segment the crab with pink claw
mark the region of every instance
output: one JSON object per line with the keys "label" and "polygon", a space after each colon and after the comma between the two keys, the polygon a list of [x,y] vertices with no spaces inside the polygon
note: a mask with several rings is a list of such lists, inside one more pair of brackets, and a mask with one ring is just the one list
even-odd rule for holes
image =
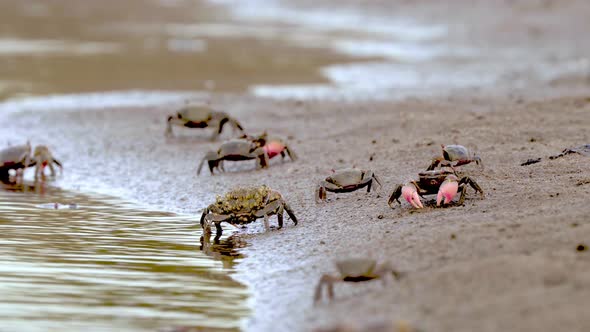
{"label": "crab with pink claw", "polygon": [[377,186],[381,189],[381,182],[377,176],[372,171],[353,168],[346,168],[348,169],[332,170],[333,174],[320,182],[316,189],[315,198],[316,202],[319,203],[323,201],[327,198],[327,192],[341,193],[350,192],[367,187],[367,192],[370,192],[374,181]]}
{"label": "crab with pink claw", "polygon": [[454,170],[454,167],[465,165],[474,162],[478,165],[483,166],[481,158],[462,145],[441,145],[442,149],[442,156],[437,157],[433,159],[431,165],[427,169],[428,171],[433,170],[438,166],[444,167],[445,166],[450,167]]}
{"label": "crab with pink claw", "polygon": [[258,159],[258,164],[260,168],[264,168],[268,167],[268,156],[263,148],[246,139],[232,139],[221,144],[221,145],[217,151],[209,151],[202,159],[198,167],[197,173],[199,175],[203,166],[207,161],[211,175],[214,175],[214,170],[217,169],[225,171],[223,164],[224,161],[240,161]]}
{"label": "crab with pink claw", "polygon": [[344,260],[338,261],[335,264],[339,272],[337,275],[323,274],[315,290],[314,299],[314,303],[319,302],[322,298],[323,290],[327,288],[327,295],[329,300],[334,299],[334,284],[340,282],[361,282],[376,279],[382,279],[383,281],[387,281],[387,277],[392,277],[396,279],[400,278],[402,274],[391,267],[389,263],[378,264],[378,263],[375,259],[367,258],[352,258]]}
{"label": "crab with pink claw", "polygon": [[288,156],[292,162],[297,159],[297,155],[293,151],[282,139],[274,137],[269,137],[266,132],[262,133],[264,134],[251,136],[249,135],[244,135],[240,138],[248,139],[260,146],[264,149],[270,160],[276,156],[280,155],[283,161],[286,156]]}
{"label": "crab with pink claw", "polygon": [[215,111],[206,106],[194,106],[188,106],[178,111],[173,115],[169,116],[167,120],[166,136],[172,136],[172,125],[188,128],[205,128],[209,127],[214,128],[214,132],[210,140],[215,140],[221,133],[226,123],[229,124],[236,130],[243,132],[243,128],[239,122],[224,112]]}
{"label": "crab with pink claw", "polygon": [[427,195],[437,194],[436,204],[437,206],[450,204],[458,192],[461,192],[458,204],[463,204],[466,195],[467,185],[469,185],[483,197],[484,193],[480,186],[473,180],[467,176],[463,177],[459,180],[454,172],[446,170],[432,170],[419,173],[419,180],[409,182],[404,185],[398,185],[390,197],[388,203],[391,208],[394,208],[393,204],[395,200],[401,205],[399,198],[401,196],[415,208],[419,209],[424,207],[420,197]]}
{"label": "crab with pink claw", "polygon": [[56,174],[52,164],[55,164],[59,166],[61,171],[63,169],[62,164],[56,159],[52,155],[47,146],[41,145],[36,147],[33,154],[31,154],[31,146],[30,142],[25,143],[27,144],[8,147],[4,149],[0,150],[0,179],[7,181],[9,178],[9,170],[16,170],[17,180],[22,177],[23,170],[27,167],[36,166],[35,175],[36,180],[43,175],[44,167],[49,166],[53,177]]}

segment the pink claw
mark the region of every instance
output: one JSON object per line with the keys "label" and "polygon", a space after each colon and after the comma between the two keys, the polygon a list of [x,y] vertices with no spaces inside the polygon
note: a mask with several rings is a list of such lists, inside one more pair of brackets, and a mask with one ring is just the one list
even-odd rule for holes
{"label": "pink claw", "polygon": [[402,195],[406,200],[409,203],[416,208],[423,208],[423,204],[422,204],[419,196],[414,185],[404,185],[402,188]]}
{"label": "pink claw", "polygon": [[449,176],[441,185],[438,192],[437,197],[437,206],[439,206],[444,196],[444,204],[447,204],[451,202],[458,191],[458,183],[455,177]]}
{"label": "pink claw", "polygon": [[285,148],[285,146],[279,142],[273,141],[266,143],[263,148],[267,154],[269,158],[272,158],[277,155],[281,153]]}

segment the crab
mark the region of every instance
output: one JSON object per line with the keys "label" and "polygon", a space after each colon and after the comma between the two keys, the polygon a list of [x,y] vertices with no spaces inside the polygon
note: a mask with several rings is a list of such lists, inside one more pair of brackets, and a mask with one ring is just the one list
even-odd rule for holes
{"label": "crab", "polygon": [[[474,162],[478,165],[483,166],[481,158],[462,145],[441,145],[442,149],[442,156],[436,157],[433,159],[431,165],[427,169],[428,171],[433,170],[438,166],[447,166],[453,168],[459,166],[468,164]],[[454,165],[453,162],[457,162]]]}
{"label": "crab", "polygon": [[262,168],[268,167],[268,156],[263,148],[247,139],[232,139],[221,144],[221,145],[217,151],[210,151],[204,156],[199,165],[197,170],[197,174],[200,174],[203,165],[207,161],[211,175],[214,175],[214,170],[217,168],[224,172],[223,161],[238,161],[258,159],[258,165]]}
{"label": "crab", "polygon": [[252,187],[236,188],[221,196],[217,196],[216,201],[204,209],[200,221],[201,227],[203,228],[205,236],[209,236],[211,232],[210,222],[214,223],[216,228],[216,241],[222,234],[221,222],[227,222],[233,225],[241,225],[250,223],[260,218],[264,218],[264,224],[266,232],[270,229],[269,222],[270,216],[277,215],[278,223],[278,229],[281,229],[283,225],[283,214],[285,211],[296,226],[298,222],[292,210],[278,191],[272,189],[265,185]]}
{"label": "crab", "polygon": [[269,159],[271,159],[280,154],[283,161],[286,156],[288,156],[292,162],[297,159],[297,155],[289,147],[284,140],[274,137],[269,137],[265,131],[262,135],[243,135],[241,138],[247,139],[260,146],[264,149],[267,154]]}
{"label": "crab", "polygon": [[174,115],[170,115],[167,120],[167,126],[165,134],[169,137],[173,135],[172,129],[172,125],[182,126],[188,128],[200,128],[213,127],[215,130],[210,140],[215,140],[220,135],[225,124],[228,123],[236,130],[243,132],[243,128],[237,120],[231,117],[226,112],[215,111],[206,106],[196,106],[188,106],[178,111]]}
{"label": "crab", "polygon": [[25,143],[27,144],[8,147],[0,151],[0,178],[8,180],[9,176],[9,172],[11,169],[17,171],[17,178],[21,177],[23,170],[27,167],[36,166],[35,179],[37,179],[43,175],[44,168],[49,165],[53,177],[55,174],[53,164],[58,165],[62,170],[63,168],[61,163],[51,155],[49,148],[43,144],[36,147],[33,154],[31,156],[31,146],[30,142]]}
{"label": "crab", "polygon": [[60,168],[60,172],[64,171],[63,170],[63,166],[58,160],[54,158],[50,151],[48,147],[44,145],[38,145],[35,149],[33,154],[34,160],[34,164],[36,164],[36,168],[35,177],[36,179],[40,177],[44,176],[44,171],[45,167],[49,167],[51,176],[55,176],[56,173],[53,164],[55,164]]}
{"label": "crab", "polygon": [[322,299],[323,289],[326,288],[329,301],[334,298],[334,283],[339,282],[358,282],[367,281],[375,279],[381,279],[385,281],[387,277],[392,276],[396,279],[400,278],[402,274],[391,267],[389,263],[378,264],[378,263],[375,259],[367,258],[351,258],[335,262],[335,264],[338,270],[338,275],[325,274],[321,276],[320,280],[315,290],[314,299],[314,303],[318,302]]}
{"label": "crab", "polygon": [[437,194],[436,205],[440,206],[442,202],[445,205],[450,203],[460,189],[461,193],[458,203],[459,205],[463,204],[465,197],[468,184],[483,197],[484,193],[480,186],[473,180],[466,176],[459,179],[454,171],[441,170],[432,170],[419,173],[419,177],[418,181],[411,181],[403,185],[398,185],[391,195],[388,202],[389,206],[393,208],[393,202],[396,201],[401,204],[399,197],[402,196],[415,208],[424,208],[420,198],[425,195]]}
{"label": "crab", "polygon": [[381,183],[379,179],[372,171],[353,168],[346,168],[348,169],[333,170],[333,174],[320,182],[316,190],[315,198],[318,203],[326,199],[327,192],[341,193],[346,192],[351,192],[362,188],[367,187],[367,192],[370,192],[374,181],[381,189]]}

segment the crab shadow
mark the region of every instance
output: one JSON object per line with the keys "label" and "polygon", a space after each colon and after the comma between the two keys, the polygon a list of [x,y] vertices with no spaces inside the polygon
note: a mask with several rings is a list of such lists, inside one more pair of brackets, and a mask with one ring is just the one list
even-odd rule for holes
{"label": "crab shadow", "polygon": [[457,202],[452,202],[443,205],[437,206],[435,198],[430,200],[425,200],[423,203],[424,208],[420,209],[411,209],[407,211],[407,213],[412,214],[416,214],[427,213],[431,211],[454,208],[465,207],[465,203],[467,202],[467,198],[464,203],[460,204]]}

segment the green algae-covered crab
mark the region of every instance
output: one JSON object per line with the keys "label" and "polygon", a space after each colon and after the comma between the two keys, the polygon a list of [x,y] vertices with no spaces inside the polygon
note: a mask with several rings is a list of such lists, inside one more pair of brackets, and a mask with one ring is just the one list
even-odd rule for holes
{"label": "green algae-covered crab", "polygon": [[235,188],[223,195],[218,195],[215,202],[207,207],[203,212],[200,221],[202,227],[206,236],[211,235],[211,222],[215,224],[216,230],[216,240],[220,237],[222,233],[221,222],[227,222],[233,225],[240,225],[250,223],[260,218],[264,218],[265,229],[269,230],[269,217],[277,214],[279,230],[283,225],[283,212],[287,213],[296,226],[297,220],[292,210],[278,191],[272,189],[265,185],[260,186]]}

